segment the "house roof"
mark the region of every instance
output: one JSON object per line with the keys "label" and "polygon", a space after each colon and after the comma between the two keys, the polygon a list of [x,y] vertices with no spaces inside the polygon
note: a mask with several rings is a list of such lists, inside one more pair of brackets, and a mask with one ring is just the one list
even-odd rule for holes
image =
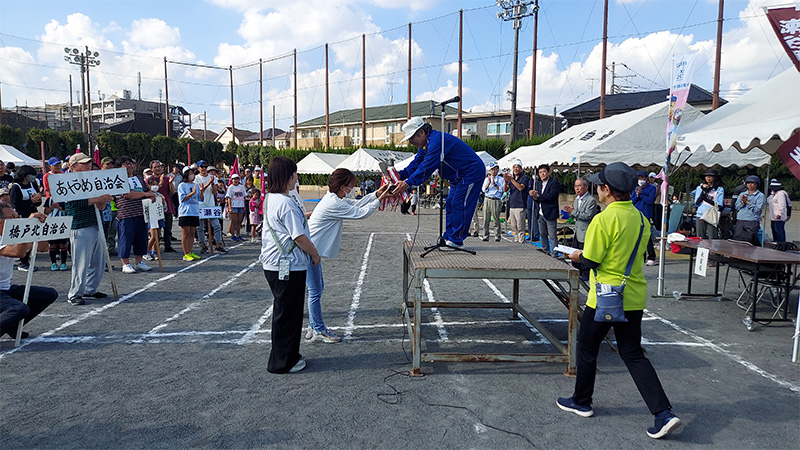
{"label": "house roof", "polygon": [[[236,128],[235,131],[235,138],[241,142],[245,140],[249,137],[255,133],[249,130],[242,129]],[[221,133],[217,137],[214,141],[218,140],[226,131],[229,135],[231,132],[231,127],[225,127]]]}
{"label": "house roof", "polygon": [[[614,114],[633,110],[660,103],[667,99],[670,93],[670,89],[660,89],[662,90],[615,94],[605,96],[605,109],[607,113]],[[568,118],[572,117],[581,118],[588,120],[598,118],[600,106],[600,96],[561,112],[561,115]],[[699,104],[710,104],[713,100],[713,94],[697,85],[691,84],[687,102],[695,107]],[[720,99],[720,104],[728,103],[724,100]]]}
{"label": "house roof", "polygon": [[[199,141],[205,140],[212,141],[216,140],[218,134],[214,132],[209,130],[197,129],[185,129],[184,133],[188,135],[189,138]],[[204,138],[204,133],[206,137]]]}
{"label": "house roof", "polygon": [[[366,122],[372,122],[395,120],[404,120],[407,116],[407,103],[392,105],[386,105],[366,108]],[[361,124],[361,108],[354,109],[342,110],[330,113],[330,125],[333,126],[345,124]],[[431,116],[431,101],[411,102],[411,117],[417,116],[426,117]],[[299,123],[297,128],[317,127],[325,125],[325,115]],[[446,106],[446,115],[457,114],[457,108]],[[434,115],[441,114],[439,109]]]}
{"label": "house roof", "polygon": [[[258,132],[256,132],[242,140],[248,142],[258,141],[261,139]],[[272,139],[273,130],[274,129],[270,128],[263,130],[263,139]],[[275,128],[274,130],[275,136],[279,136],[285,131],[279,128]]]}

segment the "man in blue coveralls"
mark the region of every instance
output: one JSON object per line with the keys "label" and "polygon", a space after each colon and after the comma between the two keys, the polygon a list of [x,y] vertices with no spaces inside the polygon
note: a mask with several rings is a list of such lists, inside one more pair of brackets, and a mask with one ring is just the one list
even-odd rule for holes
{"label": "man in blue coveralls", "polygon": [[[446,201],[446,226],[443,236],[448,246],[462,247],[464,239],[468,236],[471,219],[476,208],[481,190],[481,184],[486,174],[485,166],[473,149],[455,136],[444,133],[444,162],[441,176],[450,182],[450,189]],[[418,148],[415,158],[405,169],[398,172],[402,180],[391,194],[396,195],[401,193],[409,187],[419,185],[429,178],[434,171],[440,167],[442,136],[441,132],[434,130],[430,124],[424,123],[421,117],[414,117],[403,125],[404,138],[402,142],[406,141]]]}

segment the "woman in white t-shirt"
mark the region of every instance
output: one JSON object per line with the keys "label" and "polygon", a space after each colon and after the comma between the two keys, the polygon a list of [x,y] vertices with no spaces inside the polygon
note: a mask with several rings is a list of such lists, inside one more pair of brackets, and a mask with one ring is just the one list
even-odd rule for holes
{"label": "woman in white t-shirt", "polygon": [[306,275],[308,265],[319,265],[320,255],[311,241],[308,223],[300,208],[288,195],[290,188],[294,186],[297,180],[297,166],[291,159],[284,157],[274,157],[271,162],[268,171],[267,195],[264,200],[264,218],[262,236],[262,247],[259,259],[274,298],[270,355],[267,370],[272,373],[298,372],[306,366],[305,358],[299,353],[303,319]]}
{"label": "woman in white t-shirt", "polygon": [[227,188],[226,200],[230,216],[229,233],[233,241],[242,242],[245,240],[240,236],[240,231],[243,217],[245,212],[245,204],[246,190],[244,186],[240,184],[240,178],[238,174],[231,175],[232,184]]}

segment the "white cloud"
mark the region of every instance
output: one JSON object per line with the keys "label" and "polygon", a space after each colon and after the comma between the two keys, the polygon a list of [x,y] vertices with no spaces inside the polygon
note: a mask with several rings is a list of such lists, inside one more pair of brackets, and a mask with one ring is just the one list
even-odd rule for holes
{"label": "white cloud", "polygon": [[[447,75],[458,75],[458,62],[451,62],[453,63],[446,64],[443,68],[443,73]],[[462,72],[464,73],[468,72],[470,68],[467,63],[462,63]]]}
{"label": "white cloud", "polygon": [[155,48],[175,46],[180,42],[180,33],[177,27],[170,27],[163,20],[154,18],[134,20],[131,25],[131,31],[128,33],[130,42],[134,45],[143,48]]}

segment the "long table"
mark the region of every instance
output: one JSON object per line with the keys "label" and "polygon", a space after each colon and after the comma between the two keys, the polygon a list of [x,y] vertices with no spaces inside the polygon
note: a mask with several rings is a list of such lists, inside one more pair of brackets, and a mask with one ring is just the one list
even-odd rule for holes
{"label": "long table", "polygon": [[[421,362],[554,362],[567,364],[566,375],[575,374],[578,319],[578,292],[580,280],[578,271],[566,263],[522,245],[504,242],[475,248],[477,255],[444,250],[432,252],[423,259],[420,254],[428,242],[407,242],[403,246],[403,276],[402,305],[412,343],[412,375],[421,376]],[[422,353],[421,320],[422,308],[492,308],[511,309],[513,318],[523,317],[557,349],[557,353]],[[532,316],[519,302],[520,279],[561,280],[569,284],[568,318],[568,341],[566,347]],[[489,302],[422,301],[424,280],[435,279],[499,279],[512,280],[512,303]],[[413,298],[409,299],[409,290]]]}
{"label": "long table", "polygon": [[783,309],[783,317],[779,318],[761,319],[771,321],[788,321],[788,304],[789,296],[793,288],[797,283],[797,278],[794,274],[792,267],[800,264],[800,256],[796,254],[755,246],[740,242],[725,240],[688,240],[673,242],[679,246],[692,249],[689,261],[688,286],[687,296],[714,296],[721,297],[719,290],[719,261],[716,265],[715,286],[713,294],[692,294],[692,282],[695,256],[698,249],[707,249],[710,254],[718,255],[738,261],[752,263],[753,274],[750,289],[750,298],[751,304],[746,316],[743,321],[749,330],[753,330],[753,324],[757,322],[756,305],[758,300],[759,272],[766,269],[765,265],[778,265],[783,273],[783,285],[781,290],[784,297],[780,303]]}

